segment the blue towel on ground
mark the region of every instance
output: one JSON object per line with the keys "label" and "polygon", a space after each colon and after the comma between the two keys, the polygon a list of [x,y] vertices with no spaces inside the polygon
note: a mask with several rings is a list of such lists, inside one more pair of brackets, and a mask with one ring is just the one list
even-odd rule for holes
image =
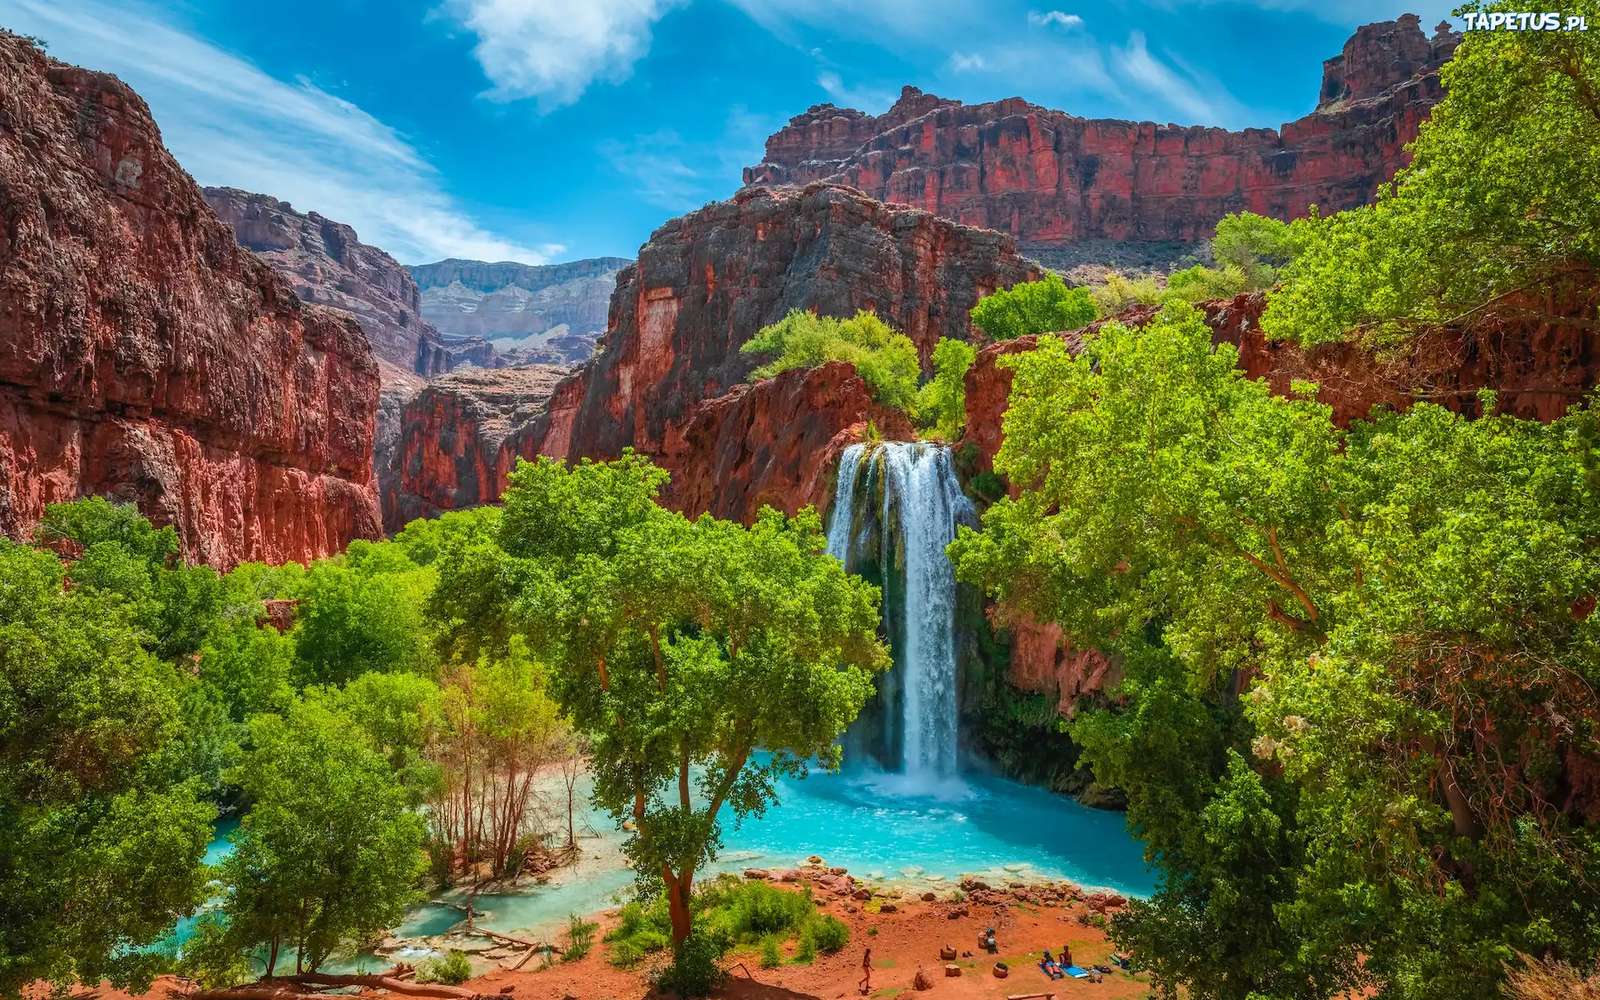
{"label": "blue towel on ground", "polygon": [[1076,965],[1065,967],[1065,973],[1075,979],[1085,979],[1090,977],[1088,971]]}

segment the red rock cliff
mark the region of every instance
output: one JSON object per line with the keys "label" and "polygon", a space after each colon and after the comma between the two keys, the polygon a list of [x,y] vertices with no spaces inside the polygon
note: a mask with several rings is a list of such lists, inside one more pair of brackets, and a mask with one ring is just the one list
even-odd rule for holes
{"label": "red rock cliff", "polygon": [[515,457],[611,458],[634,446],[674,475],[665,500],[686,511],[749,519],[765,503],[790,511],[826,497],[836,452],[873,422],[888,436],[911,434],[904,417],[872,402],[863,382],[844,366],[832,365],[751,385],[743,384],[760,360],[738,353],[745,340],[795,307],[839,316],[871,308],[914,339],[925,356],[941,336],[970,337],[968,311],[982,294],[1038,275],[1003,234],[960,226],[915,210],[883,205],[849,189],[817,184],[804,189],[752,190],[663,225],[619,278],[601,351],[584,369],[528,400],[523,419],[485,431],[485,420],[441,392],[423,395],[407,408],[404,454],[395,500],[385,491],[385,509],[390,519],[497,499]]}
{"label": "red rock cliff", "polygon": [[47,503],[95,493],[134,502],[154,521],[176,526],[187,558],[226,567],[243,560],[303,560],[340,550],[351,538],[376,536],[380,527],[370,464],[379,372],[362,332],[349,321],[305,307],[269,266],[242,250],[165,148],[144,101],[117,79],[50,60],[18,37],[0,32],[0,479],[0,530],[16,538],[28,533]]}
{"label": "red rock cliff", "polygon": [[881,200],[911,205],[963,223],[1006,230],[1028,248],[1070,245],[1084,241],[1193,241],[1209,237],[1217,218],[1242,209],[1285,219],[1302,216],[1312,204],[1334,211],[1363,203],[1406,161],[1405,146],[1441,95],[1437,69],[1453,51],[1459,37],[1445,30],[1427,40],[1413,14],[1395,21],[1365,26],[1325,65],[1323,92],[1316,111],[1281,128],[1233,132],[1216,128],[1081,118],[1014,98],[978,105],[937,98],[909,86],[888,113],[878,118],[824,104],[804,112],[768,140],[764,162],[744,170],[745,183],[761,185],[829,180],[854,186]]}
{"label": "red rock cliff", "polygon": [[983,294],[1037,276],[1037,269],[1018,255],[1011,240],[998,233],[956,225],[928,214],[878,202],[848,188],[816,183],[803,189],[752,189],[665,224],[642,249],[638,262],[620,274],[600,354],[584,370],[583,397],[570,428],[570,456],[612,457],[629,445],[657,457],[665,452],[669,426],[684,419],[697,402],[720,395],[743,381],[761,361],[738,350],[759,329],[798,307],[840,317],[870,308],[916,343],[925,360],[940,337],[970,337],[969,310]]}

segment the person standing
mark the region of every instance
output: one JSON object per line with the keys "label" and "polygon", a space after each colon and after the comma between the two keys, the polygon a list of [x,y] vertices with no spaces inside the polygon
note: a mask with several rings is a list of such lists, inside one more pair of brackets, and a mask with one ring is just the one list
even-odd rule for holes
{"label": "person standing", "polygon": [[863,977],[859,986],[859,992],[863,995],[869,994],[871,988],[870,983],[870,979],[872,970],[871,955],[871,949],[867,947],[864,951],[862,961]]}

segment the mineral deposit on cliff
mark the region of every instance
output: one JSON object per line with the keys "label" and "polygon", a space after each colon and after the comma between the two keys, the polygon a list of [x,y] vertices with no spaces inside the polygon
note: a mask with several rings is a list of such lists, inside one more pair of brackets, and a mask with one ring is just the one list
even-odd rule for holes
{"label": "mineral deposit on cliff", "polygon": [[132,502],[155,521],[176,526],[186,557],[225,567],[246,559],[302,560],[341,550],[352,538],[376,536],[380,523],[370,464],[379,370],[360,328],[346,319],[305,306],[269,266],[241,248],[164,146],[144,101],[114,77],[58,63],[16,36],[0,33],[0,313],[0,531],[17,538],[28,533],[47,503],[97,493]]}

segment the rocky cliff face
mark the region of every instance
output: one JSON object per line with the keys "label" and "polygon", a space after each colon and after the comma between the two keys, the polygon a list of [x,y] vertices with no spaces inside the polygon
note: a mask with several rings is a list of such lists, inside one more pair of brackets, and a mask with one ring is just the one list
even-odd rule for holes
{"label": "rocky cliff face", "polygon": [[445,335],[447,343],[467,338],[495,346],[502,358],[473,361],[479,364],[582,363],[592,354],[594,343],[606,326],[608,304],[618,273],[630,261],[606,257],[543,266],[450,259],[408,269],[422,291],[422,315]]}
{"label": "rocky cliff face", "polygon": [[561,366],[533,366],[498,369],[469,368],[436,378],[400,404],[397,441],[382,479],[384,527],[393,532],[412,519],[496,501],[517,458],[532,458],[534,437],[526,433],[528,425],[544,414],[552,393],[569,370]]}
{"label": "rocky cliff face", "polygon": [[314,212],[302,213],[274,197],[228,188],[203,188],[204,199],[219,218],[231,227],[240,244],[271,264],[286,279],[302,300],[334,309],[355,319],[367,334],[375,356],[400,368],[427,376],[449,369],[452,360],[433,327],[423,320],[420,290],[404,267],[382,249],[360,242],[354,229]]}
{"label": "rocky cliff face", "polygon": [[757,330],[799,307],[838,317],[869,308],[913,339],[926,359],[939,337],[969,338],[968,312],[982,294],[1037,276],[1037,269],[1018,255],[1011,240],[998,233],[956,225],[922,212],[884,205],[847,188],[816,183],[803,189],[752,189],[665,224],[642,249],[638,262],[620,274],[602,351],[585,370],[582,400],[571,428],[570,455],[608,458],[631,446],[656,456],[666,452],[669,426],[683,421],[696,403],[719,395],[744,381],[760,360],[738,350]]}
{"label": "rocky cliff face", "polygon": [[[963,223],[1006,230],[1027,248],[1092,247],[1096,241],[1191,242],[1206,238],[1221,215],[1246,210],[1281,218],[1302,217],[1313,203],[1328,211],[1363,204],[1405,161],[1404,147],[1442,94],[1437,72],[1460,38],[1444,29],[1428,40],[1412,14],[1395,21],[1363,27],[1326,65],[1321,99],[1315,112],[1281,128],[1232,132],[1216,128],[1081,118],[1014,98],[975,106],[938,98],[908,86],[888,113],[878,118],[824,104],[804,112],[768,140],[764,162],[745,170],[746,184],[768,185],[826,180],[848,184],[884,201],[911,205]],[[1080,262],[1069,254],[1045,254],[1054,262]]]}
{"label": "rocky cliff face", "polygon": [[376,536],[379,526],[370,464],[379,373],[363,334],[347,320],[303,306],[269,266],[242,250],[165,148],[145,103],[117,79],[50,60],[18,37],[0,32],[0,482],[0,531],[22,537],[50,502],[96,493],[136,503],[151,519],[177,527],[186,557],[225,567],[246,559],[303,560],[339,550],[352,538]]}
{"label": "rocky cliff face", "polygon": [[940,336],[970,337],[967,313],[982,294],[1038,275],[1003,234],[956,225],[915,210],[881,204],[848,189],[815,184],[805,189],[755,189],[673,221],[658,230],[618,280],[602,351],[578,373],[532,390],[502,382],[503,373],[474,373],[475,392],[502,391],[520,403],[515,420],[485,420],[480,403],[437,383],[405,409],[405,441],[395,500],[385,493],[385,513],[392,519],[496,499],[516,457],[611,458],[634,446],[674,474],[666,500],[679,509],[747,519],[766,503],[791,511],[826,498],[836,452],[871,421],[889,436],[911,435],[904,417],[876,405],[855,373],[836,364],[751,385],[743,384],[758,361],[738,349],[762,327],[797,307],[839,316],[870,308],[912,337],[926,357]]}

